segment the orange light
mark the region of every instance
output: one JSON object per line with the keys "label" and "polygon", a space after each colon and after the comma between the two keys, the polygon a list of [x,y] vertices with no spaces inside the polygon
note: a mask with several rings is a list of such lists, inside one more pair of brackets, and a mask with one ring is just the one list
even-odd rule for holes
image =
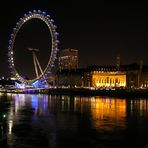
{"label": "orange light", "polygon": [[111,72],[102,72],[104,73],[100,72],[95,72],[93,73],[92,74],[92,86],[95,87],[126,87],[126,73],[122,72],[113,72],[115,73]]}

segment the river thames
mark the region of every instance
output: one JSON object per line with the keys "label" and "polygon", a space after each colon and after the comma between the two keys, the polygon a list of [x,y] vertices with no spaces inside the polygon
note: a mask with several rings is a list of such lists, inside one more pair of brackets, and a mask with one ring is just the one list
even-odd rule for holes
{"label": "river thames", "polygon": [[[0,107],[1,114],[6,113],[6,119],[7,128],[6,132],[7,138],[7,147],[10,148],[83,148],[81,147],[88,148],[148,148],[148,98],[130,98],[132,99],[94,96],[87,97],[81,96],[53,95],[27,94],[13,94],[7,93],[5,94],[0,94]],[[2,136],[4,131],[2,129],[0,135]]]}

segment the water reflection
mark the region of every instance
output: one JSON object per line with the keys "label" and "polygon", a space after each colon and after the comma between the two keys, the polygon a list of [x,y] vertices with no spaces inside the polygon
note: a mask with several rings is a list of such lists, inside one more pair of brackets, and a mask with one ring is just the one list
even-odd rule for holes
{"label": "water reflection", "polygon": [[125,125],[126,119],[125,121],[126,113],[126,100],[124,99],[120,99],[102,98],[94,98],[91,103],[91,107],[92,119],[94,120],[94,124],[95,128],[105,130],[114,130],[113,127],[113,126],[120,127],[125,128],[126,124]]}
{"label": "water reflection", "polygon": [[63,96],[40,95],[18,94],[11,94],[11,98],[12,100],[9,107],[8,118],[8,139],[9,147],[33,147],[38,148],[41,144],[43,148],[49,147],[54,148],[77,147],[110,147],[142,147],[147,144],[148,138],[148,99],[126,99],[103,97],[93,97],[71,96]]}
{"label": "water reflection", "polygon": [[129,101],[128,102],[128,112],[131,116],[135,116],[139,118],[139,117],[142,118],[147,118],[148,116],[147,112],[148,114],[148,100],[146,99],[133,99]]}

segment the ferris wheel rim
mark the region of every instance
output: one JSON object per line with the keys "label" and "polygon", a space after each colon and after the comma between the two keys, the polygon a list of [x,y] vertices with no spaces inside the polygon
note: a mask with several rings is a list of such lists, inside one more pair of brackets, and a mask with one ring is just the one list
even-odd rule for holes
{"label": "ferris wheel rim", "polygon": [[[15,77],[18,80],[23,83],[28,84],[32,83],[37,80],[42,80],[40,81],[47,79],[48,75],[51,74],[52,68],[54,67],[55,61],[57,58],[58,46],[59,42],[57,38],[58,38],[58,32],[56,30],[57,26],[53,24],[54,20],[50,18],[50,14],[49,16],[46,12],[39,10],[32,10],[34,11],[29,11],[28,14],[24,14],[24,17],[19,20],[16,24],[15,28],[13,28],[13,31],[11,35],[10,36],[9,44],[8,49],[8,59],[9,67],[11,68],[11,72]],[[14,45],[17,34],[21,28],[27,21],[31,20],[34,19],[38,19],[43,21],[47,26],[50,32],[52,45],[51,49],[51,53],[49,57],[50,57],[46,66],[42,73],[37,77],[33,78],[35,79],[30,79],[28,80],[22,77],[17,71],[14,63]]]}

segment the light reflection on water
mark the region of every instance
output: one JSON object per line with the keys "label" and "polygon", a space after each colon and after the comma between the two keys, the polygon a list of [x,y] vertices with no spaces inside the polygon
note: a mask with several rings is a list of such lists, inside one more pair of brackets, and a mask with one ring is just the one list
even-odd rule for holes
{"label": "light reflection on water", "polygon": [[102,98],[95,98],[94,101],[90,102],[92,103],[91,111],[92,115],[92,119],[94,120],[94,127],[99,130],[114,130],[113,127],[120,128],[126,128],[126,110],[126,100],[122,99],[118,99]]}
{"label": "light reflection on water", "polygon": [[94,148],[107,147],[144,147],[148,142],[148,99],[126,99],[103,97],[93,97],[71,96],[62,96],[40,95],[18,94],[12,94],[12,100],[9,108],[8,119],[8,141],[9,147],[33,147],[37,148],[40,147],[48,148],[88,147]]}

